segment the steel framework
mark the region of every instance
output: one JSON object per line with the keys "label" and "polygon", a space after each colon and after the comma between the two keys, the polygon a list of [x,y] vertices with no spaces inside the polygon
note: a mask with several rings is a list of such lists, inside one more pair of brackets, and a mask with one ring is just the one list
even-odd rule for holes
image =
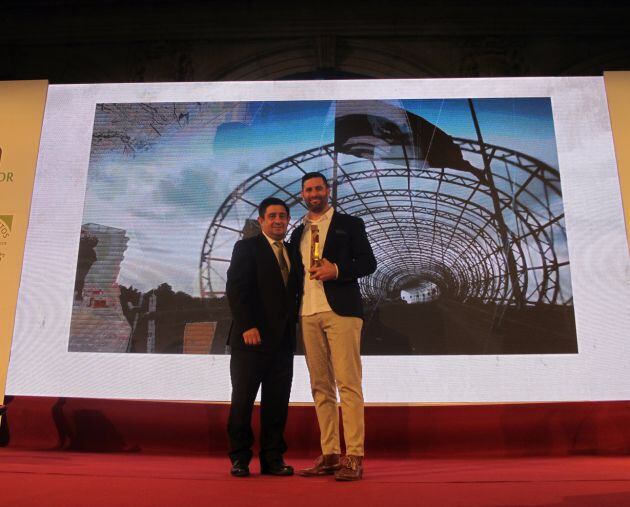
{"label": "steel framework", "polygon": [[401,289],[410,285],[429,285],[437,289],[433,293],[464,302],[494,303],[505,306],[572,303],[560,178],[558,171],[541,161],[518,151],[469,139],[453,138],[471,163],[486,170],[485,179],[466,171],[427,166],[425,162],[407,157],[373,160],[336,153],[332,143],[293,155],[269,166],[242,182],[222,203],[212,221],[205,237],[200,262],[200,284],[202,297],[223,296],[231,248],[257,216],[257,202],[272,194],[287,201],[293,218],[290,229],[296,226],[305,210],[300,198],[301,176],[316,169],[334,181],[333,195],[335,208],[342,212],[362,217],[378,262],[378,269],[374,274],[361,280],[363,296],[372,302],[399,297]]}

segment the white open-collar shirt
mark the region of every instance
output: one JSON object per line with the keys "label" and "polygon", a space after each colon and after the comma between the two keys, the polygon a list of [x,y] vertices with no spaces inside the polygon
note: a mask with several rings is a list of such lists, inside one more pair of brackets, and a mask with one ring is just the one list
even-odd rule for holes
{"label": "white open-collar shirt", "polygon": [[326,298],[322,281],[311,279],[308,270],[310,266],[311,248],[311,235],[310,228],[311,224],[317,225],[319,230],[319,237],[320,251],[323,255],[323,251],[334,210],[331,206],[325,213],[316,220],[309,219],[307,214],[303,219],[304,228],[300,243],[300,250],[304,267],[304,287],[300,310],[300,316],[307,316],[332,310]]}

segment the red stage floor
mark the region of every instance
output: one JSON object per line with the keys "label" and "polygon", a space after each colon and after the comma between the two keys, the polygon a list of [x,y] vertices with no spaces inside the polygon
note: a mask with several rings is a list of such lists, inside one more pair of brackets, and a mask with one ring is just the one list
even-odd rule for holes
{"label": "red stage floor", "polygon": [[[254,476],[243,479],[229,477],[227,458],[214,456],[172,456],[139,454],[83,453],[52,451],[37,451],[3,448],[0,452],[0,505],[8,507],[76,507],[243,506],[363,506],[508,507],[630,507],[630,457],[561,457],[482,459],[367,459],[365,480],[357,483],[337,483],[330,478],[305,479],[298,477],[282,478],[259,476],[257,467],[253,467]],[[298,468],[311,463],[304,456],[288,456],[287,461]]]}

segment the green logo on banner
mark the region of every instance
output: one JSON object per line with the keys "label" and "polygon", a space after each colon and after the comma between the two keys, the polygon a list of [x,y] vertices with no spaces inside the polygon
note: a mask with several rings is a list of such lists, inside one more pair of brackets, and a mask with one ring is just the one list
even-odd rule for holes
{"label": "green logo on banner", "polygon": [[0,215],[0,245],[6,244],[5,240],[9,237],[12,228],[13,216],[11,215]]}
{"label": "green logo on banner", "polygon": [[[0,247],[6,245],[6,240],[9,236],[12,228],[13,219],[13,215],[0,215]],[[0,250],[0,261],[2,261],[6,254]]]}
{"label": "green logo on banner", "polygon": [[0,222],[3,222],[6,226],[10,232],[12,227],[13,217],[12,215],[0,215]]}

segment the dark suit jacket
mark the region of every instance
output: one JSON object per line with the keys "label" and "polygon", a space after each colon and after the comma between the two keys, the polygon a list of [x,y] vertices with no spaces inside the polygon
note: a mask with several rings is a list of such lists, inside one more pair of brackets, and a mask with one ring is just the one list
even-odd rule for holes
{"label": "dark suit jacket", "polygon": [[[362,318],[362,302],[358,283],[358,279],[373,273],[376,269],[376,261],[366,233],[364,224],[362,219],[348,215],[342,214],[335,211],[333,214],[322,253],[322,257],[337,265],[339,272],[337,279],[324,282],[324,290],[329,304],[333,311],[339,315],[346,316],[352,316]],[[297,273],[299,294],[303,294],[304,267],[309,265],[310,259],[302,259],[300,251],[300,242],[305,225],[301,225],[292,232],[290,243],[293,261],[297,266]]]}
{"label": "dark suit jacket", "polygon": [[[260,235],[237,241],[234,247],[231,262],[227,274],[226,292],[233,319],[227,343],[233,348],[252,348],[263,351],[270,351],[288,345],[295,349],[295,326],[297,315],[297,285],[295,264],[292,259],[288,283],[285,288],[278,262],[272,247],[264,236]],[[241,333],[254,327],[258,328],[262,342],[259,346],[246,346]]]}

